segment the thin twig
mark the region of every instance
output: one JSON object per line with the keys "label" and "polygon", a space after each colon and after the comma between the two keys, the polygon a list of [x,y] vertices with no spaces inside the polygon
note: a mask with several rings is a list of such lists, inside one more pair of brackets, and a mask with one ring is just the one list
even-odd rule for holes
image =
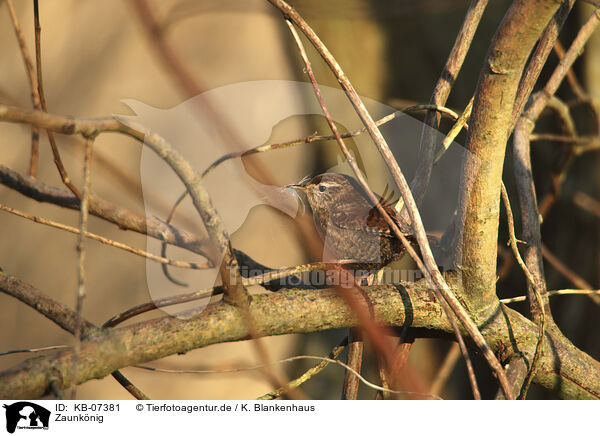
{"label": "thin twig", "polygon": [[[199,370],[176,370],[162,369],[140,365],[135,365],[136,368],[152,371],[168,373],[186,374],[209,373],[221,373],[247,371],[259,369],[268,366],[284,363],[292,362],[298,360],[318,360],[322,362],[333,363],[341,366],[348,371],[353,372],[362,383],[371,388],[379,391],[383,391],[396,394],[400,394],[415,395],[432,398],[438,400],[443,399],[438,396],[430,394],[414,392],[399,391],[388,389],[370,382],[346,364],[334,358],[308,355],[300,355],[271,362],[270,362],[243,368],[229,369]],[[272,399],[260,397],[256,400],[265,399]],[[271,393],[264,395],[264,397],[270,396]]]}
{"label": "thin twig", "polygon": [[[577,97],[581,101],[585,100],[589,98],[579,83],[575,74],[572,68],[568,69],[566,78],[573,92]],[[559,61],[563,59],[566,53],[564,48],[559,40],[557,39],[554,44],[553,48],[559,60]]]}
{"label": "thin twig", "polygon": [[431,395],[439,395],[444,387],[453,370],[461,355],[460,349],[457,343],[453,343],[448,351],[444,360],[431,386],[430,391]]}
{"label": "thin twig", "polygon": [[[565,180],[567,171],[577,154],[577,145],[567,144],[571,146],[564,147],[561,154],[557,159],[557,163],[553,168],[550,173],[552,188],[544,197],[541,201],[539,207],[539,212],[542,217],[545,217],[556,200],[559,194],[562,184]],[[575,124],[570,112],[570,108],[556,96],[552,96],[548,101],[546,107],[554,112],[559,117],[559,124],[564,133],[575,138],[578,136]]]}
{"label": "thin twig", "polygon": [[[178,260],[174,260],[155,255],[146,251],[124,244],[87,231],[84,232],[85,237],[99,242],[128,252],[160,263],[182,268],[195,269],[207,269],[211,267],[208,263],[201,264],[197,263]],[[2,210],[37,223],[45,225],[75,234],[80,234],[80,230],[77,228],[29,214],[4,205],[0,204],[0,210]]]}
{"label": "thin twig", "polygon": [[83,167],[83,178],[84,182],[83,186],[79,219],[79,233],[77,246],[78,258],[78,265],[77,269],[78,283],[76,295],[76,310],[75,345],[73,351],[72,377],[71,382],[72,386],[71,395],[73,401],[76,397],[77,378],[78,366],[78,360],[81,347],[81,330],[79,326],[81,322],[81,316],[83,305],[83,301],[86,295],[85,282],[85,233],[87,232],[88,212],[89,196],[91,180],[91,168],[94,137],[88,137],[86,140]]}
{"label": "thin twig", "polygon": [[97,327],[83,319],[78,324],[76,321],[77,315],[72,309],[65,305],[55,301],[31,285],[5,273],[0,272],[0,291],[15,298],[33,309],[69,333],[74,334],[77,324],[80,328],[82,337],[97,331]]}
{"label": "thin twig", "polygon": [[1,356],[20,353],[26,353],[39,352],[52,350],[70,348],[70,346],[66,345],[58,345],[54,346],[49,346],[37,348],[23,349],[19,349],[2,352],[0,352],[0,356]]}
{"label": "thin twig", "polygon": [[600,22],[600,9],[595,9],[584,25],[580,29],[576,37],[572,43],[564,57],[560,61],[544,88],[542,93],[538,93],[531,105],[523,116],[529,120],[535,122],[545,107],[549,99],[553,96],[566,75],[571,68],[576,59],[580,56],[586,43]]}
{"label": "thin twig", "polygon": [[116,371],[111,374],[115,380],[121,384],[132,396],[138,400],[149,400],[151,399],[128,379],[119,371]]}
{"label": "thin twig", "polygon": [[[316,132],[308,136],[283,142],[261,145],[242,152],[238,152],[228,153],[220,157],[211,164],[203,171],[202,176],[204,177],[211,172],[218,166],[224,162],[233,158],[242,157],[257,153],[285,148],[292,146],[307,144],[320,141],[331,140],[336,140],[335,134],[327,135],[317,135]],[[411,106],[401,109],[381,118],[374,123],[378,126],[384,125],[403,114],[427,110],[441,113],[456,121],[460,117],[457,113],[450,109],[443,106],[431,104],[420,104]],[[366,127],[362,127],[346,133],[340,133],[340,137],[344,139],[354,137],[367,132]]]}
{"label": "thin twig", "polygon": [[[18,20],[12,0],[7,0],[7,4],[13,26],[19,45],[29,83],[32,104],[35,109],[41,109],[40,99],[36,77],[34,68],[20,24]],[[32,135],[30,159],[29,174],[31,177],[35,177],[37,173],[39,156],[39,127],[32,125]]]}
{"label": "thin twig", "polygon": [[[305,372],[299,377],[289,382],[287,386],[279,388],[278,389],[258,397],[257,400],[273,400],[278,398],[291,388],[296,388],[298,387],[319,373],[328,366],[330,362],[326,360],[323,360],[316,365]],[[345,337],[340,344],[333,348],[329,354],[328,358],[336,360],[348,343],[348,337]]]}
{"label": "thin twig", "polygon": [[[464,126],[468,131],[468,126],[467,122],[471,114],[474,97],[472,97],[460,117],[456,118],[454,124],[442,142],[442,146],[433,159],[433,164],[437,163],[441,158]],[[403,210],[404,202],[401,197],[396,203],[394,207],[399,212]],[[422,131],[422,141],[425,137],[425,130]],[[434,139],[430,138],[426,140],[431,142],[432,144]],[[432,118],[432,122],[436,121]],[[431,135],[430,131],[427,135]]]}
{"label": "thin twig", "polygon": [[[557,290],[548,291],[548,296],[561,295],[600,295],[600,290],[582,289],[563,289]],[[524,295],[515,297],[502,299],[500,301],[504,304],[508,304],[518,302],[523,302],[527,300],[528,296]]]}
{"label": "thin twig", "polygon": [[[42,63],[41,46],[41,28],[39,10],[38,0],[34,0],[34,17],[35,39],[36,65],[37,83],[40,105],[39,109],[47,112],[47,108],[46,103],[43,85]],[[62,181],[75,196],[79,199],[81,199],[81,194],[78,188],[72,183],[64,166],[57,146],[53,131],[47,130],[47,134],[53,155],[54,161]]]}
{"label": "thin twig", "polygon": [[[559,259],[542,243],[542,253],[543,257],[552,267],[566,278],[577,287],[584,290],[589,289],[593,289],[594,287],[576,273]],[[600,296],[590,292],[589,296],[591,300],[600,306]]]}
{"label": "thin twig", "polygon": [[455,123],[450,130],[442,142],[442,148],[435,157],[434,163],[440,159],[442,155],[449,147],[463,127],[468,130],[468,126],[467,122],[471,114],[472,109],[473,105],[474,97],[472,97],[463,112]]}
{"label": "thin twig", "polygon": [[363,358],[364,342],[358,329],[348,329],[348,336],[347,365],[348,369],[346,371],[342,389],[341,400],[356,400],[358,397],[358,391]]}
{"label": "thin twig", "polygon": [[[515,235],[513,216],[509,198],[504,183],[502,183],[501,190],[501,194],[507,216],[509,235],[509,243],[513,251],[516,260],[526,276],[530,286],[533,290],[533,294],[536,299],[536,303],[540,309],[537,322],[538,326],[538,337],[533,358],[526,378],[522,386],[519,399],[525,399],[530,385],[537,369],[536,367],[539,363],[543,346],[543,342],[545,331],[545,323],[546,323],[544,306],[540,292],[537,286],[538,284],[524,262],[519,252],[517,244],[517,239]],[[534,306],[531,302],[529,306]]]}
{"label": "thin twig", "polygon": [[582,209],[594,215],[598,218],[600,218],[600,202],[592,197],[588,195],[583,192],[579,191],[573,197],[573,203]]}
{"label": "thin twig", "polygon": [[127,320],[144,313],[160,308],[189,302],[211,297],[213,295],[222,293],[222,287],[216,287],[211,289],[189,293],[175,295],[155,300],[132,307],[123,312],[112,317],[104,323],[102,327],[113,327]]}

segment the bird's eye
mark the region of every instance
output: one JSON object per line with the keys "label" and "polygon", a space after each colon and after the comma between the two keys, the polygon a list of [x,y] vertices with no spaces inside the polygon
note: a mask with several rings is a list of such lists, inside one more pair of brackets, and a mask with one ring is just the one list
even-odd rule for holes
{"label": "bird's eye", "polygon": [[327,188],[326,187],[325,185],[321,184],[318,187],[319,191],[321,192],[325,192]]}

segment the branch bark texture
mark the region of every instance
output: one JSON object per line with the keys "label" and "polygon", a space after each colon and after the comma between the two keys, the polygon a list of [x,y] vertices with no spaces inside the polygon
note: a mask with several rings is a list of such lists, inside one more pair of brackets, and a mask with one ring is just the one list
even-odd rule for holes
{"label": "branch bark texture", "polygon": [[477,86],[467,142],[467,147],[470,152],[465,164],[463,190],[461,194],[460,214],[464,221],[462,256],[463,277],[467,301],[484,303],[495,300],[497,248],[501,180],[506,146],[517,90],[526,61],[536,42],[561,4],[554,0],[516,0],[505,16],[490,46]]}
{"label": "branch bark texture", "polygon": [[[82,343],[79,358],[77,383],[106,376],[117,369],[147,362],[214,344],[249,339],[250,335],[243,316],[235,306],[220,303],[186,319],[167,316],[116,329],[106,329],[102,332],[97,332]],[[308,333],[337,328],[357,327],[357,317],[335,290],[303,290],[287,289],[277,293],[254,295],[249,310],[261,332],[268,336],[298,333]],[[368,289],[376,321],[391,326],[409,326],[417,337],[437,336],[452,337],[452,327],[425,280],[406,286],[375,286]],[[563,337],[547,333],[544,342],[544,350],[534,382],[554,391],[564,398],[600,398],[600,363],[575,347]],[[0,398],[38,398],[49,391],[51,382],[57,380],[61,389],[69,388],[72,354],[69,350],[31,359],[0,374]],[[500,305],[500,309],[480,324],[480,329],[490,347],[506,362],[518,354],[531,359],[537,338],[535,325],[513,310]],[[16,279],[3,275],[6,279],[0,280],[0,290],[11,295],[23,284]],[[453,286],[460,286],[453,275],[446,274],[445,279]]]}

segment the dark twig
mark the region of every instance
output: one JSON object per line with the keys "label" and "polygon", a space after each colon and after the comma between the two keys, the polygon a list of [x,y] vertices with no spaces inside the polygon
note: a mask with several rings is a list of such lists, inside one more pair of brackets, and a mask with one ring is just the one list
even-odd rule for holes
{"label": "dark twig", "polygon": [[[431,97],[430,103],[443,106],[446,102],[452,87],[459,73],[488,2],[488,0],[473,0],[470,5],[453,47]],[[419,158],[414,178],[411,183],[411,190],[417,204],[421,202],[427,190],[434,160],[435,142],[433,136],[434,131],[439,128],[439,116],[434,112],[428,111],[425,118],[420,141]]]}
{"label": "dark twig", "polygon": [[[76,320],[78,316],[73,310],[66,306],[53,300],[34,287],[16,278],[1,272],[0,273],[0,291],[17,299],[38,312],[69,333],[74,334],[77,324]],[[92,324],[82,319],[80,324],[81,337],[86,337],[99,331],[99,329]]]}
{"label": "dark twig", "polygon": [[[40,103],[40,109],[47,112],[47,108],[43,85],[41,41],[41,29],[38,0],[34,0],[34,17],[35,39],[36,64],[37,84]],[[70,179],[62,161],[56,142],[53,131],[47,130],[47,134],[53,155],[54,161],[62,181],[77,198],[81,200],[81,194],[78,188],[74,185]]]}
{"label": "dark twig", "polygon": [[[543,257],[552,267],[566,278],[577,287],[583,290],[593,289],[594,287],[576,273],[559,259],[542,243],[542,253]],[[600,305],[600,295],[589,294],[589,296],[595,303]]]}
{"label": "dark twig", "polygon": [[150,400],[150,398],[142,391],[137,387],[119,371],[116,371],[111,374],[116,381],[122,386],[135,398],[139,400]]}
{"label": "dark twig", "polygon": [[512,118],[509,130],[512,131],[517,121],[521,114],[545,63],[557,40],[559,32],[567,18],[576,0],[566,0],[561,6],[547,26],[543,33],[529,62],[520,82],[515,101]]}
{"label": "dark twig", "polygon": [[[566,78],[574,93],[579,100],[583,101],[589,98],[583,89],[571,67],[567,72]],[[559,60],[559,61],[563,59],[566,53],[564,48],[559,40],[557,39],[554,44],[553,48]]]}
{"label": "dark twig", "polygon": [[360,375],[362,366],[364,343],[358,330],[356,329],[349,329],[349,333],[347,339],[348,343],[347,358],[347,366],[353,370],[351,371],[346,370],[342,391],[342,400],[356,400],[358,396],[359,379],[357,375]]}

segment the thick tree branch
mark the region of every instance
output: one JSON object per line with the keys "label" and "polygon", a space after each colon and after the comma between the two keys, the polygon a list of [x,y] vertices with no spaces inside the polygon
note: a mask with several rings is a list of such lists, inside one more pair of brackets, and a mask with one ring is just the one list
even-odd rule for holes
{"label": "thick tree branch", "polygon": [[[249,339],[248,328],[239,310],[228,304],[218,304],[188,319],[167,316],[117,329],[100,332],[82,343],[77,383],[106,376],[117,369],[150,361],[214,344]],[[277,335],[314,332],[337,328],[346,328],[358,325],[356,316],[339,295],[333,290],[292,290],[269,294],[255,295],[249,308],[260,331],[267,335]],[[416,337],[436,335],[451,337],[452,329],[442,309],[424,280],[407,286],[379,286],[368,289],[376,320],[391,326],[410,326]],[[575,347],[566,338],[547,333],[542,356],[534,382],[554,391],[564,398],[600,398],[600,363]],[[0,398],[37,398],[49,391],[51,380],[59,380],[59,388],[66,389],[71,378],[71,352],[67,351],[30,359],[0,374]],[[498,354],[507,359],[514,355],[531,357],[537,338],[535,325],[513,310],[500,305],[499,310],[479,325],[487,342]],[[22,282],[7,276],[0,281],[0,290],[6,292],[8,282],[13,288],[23,286]],[[460,286],[448,273],[445,277],[453,286]]]}
{"label": "thick tree branch", "polygon": [[524,66],[533,47],[560,4],[553,0],[516,0],[508,11],[495,35],[489,50],[477,86],[466,146],[470,152],[465,163],[460,203],[460,216],[464,221],[462,253],[462,265],[466,296],[469,301],[484,303],[496,299],[496,271],[500,189],[505,151],[516,93]]}

